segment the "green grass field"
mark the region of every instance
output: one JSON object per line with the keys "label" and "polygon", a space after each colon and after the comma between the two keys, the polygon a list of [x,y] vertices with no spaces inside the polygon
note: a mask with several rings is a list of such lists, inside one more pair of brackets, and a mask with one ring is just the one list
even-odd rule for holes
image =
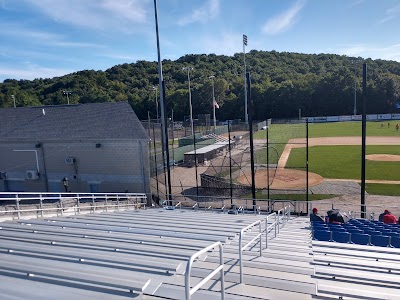
{"label": "green grass field", "polygon": [[366,186],[366,191],[371,195],[378,195],[395,196],[399,196],[400,194],[400,185],[392,184],[377,184],[367,183]]}
{"label": "green grass field", "polygon": [[[309,148],[309,170],[326,178],[349,179],[361,179],[361,146],[315,146]],[[270,163],[276,163],[289,139],[306,137],[306,128],[305,124],[272,124],[269,129],[270,152],[269,159]],[[361,122],[337,122],[333,123],[309,123],[309,137],[330,137],[353,136],[361,136]],[[389,180],[400,181],[400,162],[371,161],[367,160],[366,169],[366,176],[367,180]],[[396,131],[396,124],[400,124],[400,120],[386,122],[367,122],[367,136],[389,136],[400,137],[400,131]],[[386,184],[367,184],[366,189],[369,194],[399,196],[400,194],[400,185]],[[292,149],[286,168],[291,168],[304,170],[306,160],[305,153],[305,148]],[[367,146],[367,154],[391,154],[400,155],[400,146]],[[266,163],[266,149],[256,151],[256,161],[259,163]],[[255,134],[255,139],[266,139],[266,131],[260,131]],[[289,195],[295,199],[299,196]]]}
{"label": "green grass field", "polygon": [[[309,171],[320,175],[325,178],[348,179],[361,179],[361,150],[360,146],[314,146],[309,148]],[[400,162],[395,162],[373,161],[367,160],[366,167],[366,180],[400,180]],[[305,165],[306,148],[303,148],[292,149],[286,168],[297,168]],[[393,154],[400,155],[400,146],[367,146],[366,150],[366,154]]]}
{"label": "green grass field", "polygon": [[[330,123],[309,123],[309,137],[329,137],[352,136],[361,136],[361,122],[334,122]],[[283,141],[292,138],[305,138],[306,134],[306,125],[304,124],[272,124],[269,129],[269,138],[272,143],[278,140]],[[400,136],[400,131],[396,131],[396,124],[400,124],[400,120],[385,122],[367,122],[367,136]],[[254,134],[254,139],[266,140],[266,131],[259,131]],[[391,127],[386,126],[389,122]],[[380,127],[382,123],[384,126]]]}

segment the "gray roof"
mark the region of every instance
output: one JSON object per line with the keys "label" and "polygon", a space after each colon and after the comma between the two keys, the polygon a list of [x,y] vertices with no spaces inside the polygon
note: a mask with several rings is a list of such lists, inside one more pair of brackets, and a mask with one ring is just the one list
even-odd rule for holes
{"label": "gray roof", "polygon": [[20,141],[65,140],[94,139],[148,139],[146,132],[141,123],[132,109],[128,102],[119,102],[115,103],[108,102],[104,103],[98,103],[52,106],[10,108],[0,109],[0,141]]}

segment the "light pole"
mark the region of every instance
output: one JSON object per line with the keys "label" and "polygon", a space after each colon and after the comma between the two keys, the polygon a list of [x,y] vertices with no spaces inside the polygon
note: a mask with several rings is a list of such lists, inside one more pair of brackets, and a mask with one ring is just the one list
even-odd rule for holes
{"label": "light pole", "polygon": [[191,130],[191,134],[194,135],[193,115],[192,102],[191,95],[190,78],[190,70],[193,70],[193,67],[186,67],[182,68],[182,70],[187,71],[188,82],[189,96],[189,100],[190,116]]}
{"label": "light pole", "polygon": [[354,105],[353,114],[356,115],[357,113],[357,109],[356,105],[357,99],[357,92],[356,94],[357,86],[357,60],[354,60],[352,61],[354,65],[354,73],[355,77],[354,82]]}
{"label": "light pole", "polygon": [[354,60],[352,60],[352,62],[354,65],[354,73],[355,77],[354,84],[354,107],[353,112],[355,116],[357,113],[357,63],[361,62],[360,60],[356,59]]}
{"label": "light pole", "polygon": [[248,115],[247,98],[247,86],[246,71],[246,67],[245,50],[245,46],[247,46],[247,35],[244,35],[243,33],[243,51],[244,69],[244,86],[245,104],[245,123],[247,126],[248,122]]}
{"label": "light pole", "polygon": [[16,108],[16,103],[15,96],[13,95],[11,95],[11,97],[13,101],[14,108]]}
{"label": "light pole", "polygon": [[156,112],[157,118],[157,123],[159,123],[159,114],[158,101],[157,96],[158,88],[157,86],[153,86],[153,90],[155,91],[155,98],[156,106],[157,114]]}
{"label": "light pole", "polygon": [[63,95],[66,95],[67,99],[68,106],[70,104],[69,99],[69,95],[73,94],[72,93],[71,91],[64,90],[63,93]]}
{"label": "light pole", "polygon": [[215,76],[213,75],[212,75],[208,77],[210,78],[208,79],[211,79],[212,85],[212,95],[213,105],[212,103],[213,109],[213,117],[214,127],[214,131],[216,128],[216,109],[215,111],[216,106],[215,95],[214,84],[214,80]]}

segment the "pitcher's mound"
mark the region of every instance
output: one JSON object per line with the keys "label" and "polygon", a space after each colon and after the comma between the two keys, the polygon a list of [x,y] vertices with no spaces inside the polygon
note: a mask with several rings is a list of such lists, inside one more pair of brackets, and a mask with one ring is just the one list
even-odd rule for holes
{"label": "pitcher's mound", "polygon": [[[269,180],[271,189],[291,189],[306,188],[306,173],[305,171],[290,169],[269,169]],[[255,177],[256,188],[261,188],[259,189],[267,188],[267,182],[268,174],[267,169],[260,169],[256,170]],[[309,187],[317,185],[323,181],[323,177],[317,174],[309,172]],[[247,173],[238,177],[237,180],[240,183],[244,185],[251,185],[251,172],[247,172]]]}
{"label": "pitcher's mound", "polygon": [[382,154],[369,154],[371,155],[366,155],[366,159],[376,161],[400,161],[400,155]]}

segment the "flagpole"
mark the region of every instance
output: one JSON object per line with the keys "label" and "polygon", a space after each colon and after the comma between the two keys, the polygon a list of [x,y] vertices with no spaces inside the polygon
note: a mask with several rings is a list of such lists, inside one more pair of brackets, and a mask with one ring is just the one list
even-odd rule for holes
{"label": "flagpole", "polygon": [[214,80],[215,76],[214,75],[210,75],[212,76],[209,76],[209,80],[210,78],[212,82],[212,96],[213,104],[212,102],[213,110],[213,116],[214,128],[214,132],[216,129],[216,108],[215,110],[216,106],[215,96],[214,85]]}

